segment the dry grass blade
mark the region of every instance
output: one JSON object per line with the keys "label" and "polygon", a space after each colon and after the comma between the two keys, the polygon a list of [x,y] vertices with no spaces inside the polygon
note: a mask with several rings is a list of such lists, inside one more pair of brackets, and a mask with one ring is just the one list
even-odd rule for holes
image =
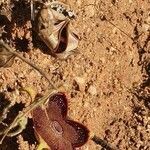
{"label": "dry grass blade", "polygon": [[34,109],[47,101],[47,99],[53,95],[53,94],[57,92],[57,91],[52,89],[50,90],[49,88],[48,90],[45,95],[46,96],[42,96],[44,97],[38,99],[31,103],[31,105],[30,105],[17,115],[17,116],[11,124],[3,131],[3,135],[0,141],[0,143],[1,145],[4,139],[7,135],[12,134],[8,132],[12,131],[10,130],[12,129],[18,125],[21,123],[19,122],[22,122],[28,113],[29,113]]}
{"label": "dry grass blade", "polygon": [[[52,82],[51,81],[47,74],[41,69],[39,67],[32,63],[28,60],[22,56],[12,48],[10,47],[2,41],[0,41],[0,45],[2,48],[3,51],[3,48],[5,53],[10,55],[11,57],[15,57],[15,56],[19,58],[26,63],[36,70],[43,76],[46,78],[49,83],[51,87],[51,88],[56,89],[56,88]],[[10,62],[9,63],[10,65]]]}
{"label": "dry grass blade", "polygon": [[3,45],[4,44],[0,42],[0,67],[9,67],[13,64],[15,56],[15,55],[8,51],[7,50]]}

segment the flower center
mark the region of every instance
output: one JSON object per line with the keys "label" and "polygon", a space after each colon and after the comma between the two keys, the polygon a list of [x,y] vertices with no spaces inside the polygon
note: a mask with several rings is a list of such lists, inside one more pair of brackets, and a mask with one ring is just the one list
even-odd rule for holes
{"label": "flower center", "polygon": [[52,127],[57,134],[62,134],[63,132],[62,126],[58,123],[60,122],[54,121],[52,123]]}

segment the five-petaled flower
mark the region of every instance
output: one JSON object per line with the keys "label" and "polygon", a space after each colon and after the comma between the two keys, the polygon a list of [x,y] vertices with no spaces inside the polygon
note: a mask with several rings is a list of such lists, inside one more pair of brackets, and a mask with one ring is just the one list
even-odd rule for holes
{"label": "five-petaled flower", "polygon": [[35,109],[32,114],[33,118],[34,126],[36,134],[43,139],[52,150],[72,150],[85,144],[88,139],[89,131],[85,126],[77,122],[71,120],[67,117],[67,113],[68,105],[66,96],[62,93],[57,93],[50,97],[46,105],[40,106]]}

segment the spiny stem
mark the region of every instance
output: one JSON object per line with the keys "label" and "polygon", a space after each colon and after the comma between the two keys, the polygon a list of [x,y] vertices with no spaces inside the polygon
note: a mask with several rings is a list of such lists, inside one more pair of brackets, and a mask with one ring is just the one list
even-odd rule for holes
{"label": "spiny stem", "polygon": [[13,48],[11,48],[6,44],[4,42],[0,41],[0,45],[1,44],[12,54],[19,58],[23,61],[27,63],[29,65],[36,70],[43,76],[47,79],[52,88],[53,89],[57,89],[54,85],[50,80],[46,73],[41,69],[39,67],[32,63],[28,60],[22,56],[14,50],[11,49]]}

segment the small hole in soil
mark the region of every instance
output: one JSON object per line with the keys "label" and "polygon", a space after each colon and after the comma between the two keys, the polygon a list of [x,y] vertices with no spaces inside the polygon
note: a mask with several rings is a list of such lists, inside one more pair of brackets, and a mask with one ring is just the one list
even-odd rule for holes
{"label": "small hole in soil", "polygon": [[24,38],[22,39],[17,38],[16,40],[15,38],[16,49],[22,52],[28,52],[29,50],[28,46],[29,42],[28,40]]}

